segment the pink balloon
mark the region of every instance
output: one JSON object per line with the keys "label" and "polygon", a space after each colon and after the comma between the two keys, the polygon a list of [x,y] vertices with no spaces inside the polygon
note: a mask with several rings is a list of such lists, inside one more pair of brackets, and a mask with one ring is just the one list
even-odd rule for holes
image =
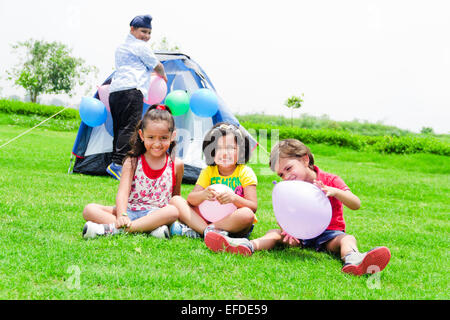
{"label": "pink balloon", "polygon": [[103,85],[99,87],[98,88],[98,94],[100,99],[106,107],[107,111],[110,112],[109,99],[109,93],[110,95],[109,89],[110,85]]}
{"label": "pink balloon", "polygon": [[164,79],[157,75],[151,75],[150,82],[150,84],[148,92],[148,98],[143,100],[145,103],[150,105],[157,104],[161,103],[165,97],[167,93],[167,85]]}
{"label": "pink balloon", "polygon": [[[207,220],[211,222],[215,222],[221,220],[232,213],[238,209],[234,204],[230,203],[226,204],[221,204],[216,200],[211,201],[205,200],[199,205],[199,209],[202,216]],[[234,192],[231,188],[225,185],[221,184],[215,184],[211,185],[217,192],[222,193],[226,191]]]}
{"label": "pink balloon", "polygon": [[272,195],[273,207],[276,219],[279,225],[290,235],[296,238],[305,240],[315,238],[324,232],[330,223],[332,212],[331,204],[328,198],[321,189],[314,185],[303,181],[283,181],[276,184],[273,190]]}

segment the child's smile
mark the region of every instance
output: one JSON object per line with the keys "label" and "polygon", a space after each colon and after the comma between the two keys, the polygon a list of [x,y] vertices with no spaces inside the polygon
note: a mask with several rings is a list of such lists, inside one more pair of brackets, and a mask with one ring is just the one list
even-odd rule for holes
{"label": "child's smile", "polygon": [[144,130],[139,132],[141,138],[144,142],[144,146],[151,156],[156,157],[160,157],[164,155],[168,150],[173,139],[173,134],[168,129],[168,125],[166,121],[150,121]]}
{"label": "child's smile", "polygon": [[132,27],[130,33],[137,39],[147,42],[149,41],[151,37],[151,33],[152,29],[139,27],[141,28],[136,28]]}
{"label": "child's smile", "polygon": [[313,183],[315,178],[315,174],[308,166],[307,161],[304,160],[304,158],[296,159],[298,158],[280,158],[277,163],[275,168],[278,175],[284,180],[299,180],[308,182]]}

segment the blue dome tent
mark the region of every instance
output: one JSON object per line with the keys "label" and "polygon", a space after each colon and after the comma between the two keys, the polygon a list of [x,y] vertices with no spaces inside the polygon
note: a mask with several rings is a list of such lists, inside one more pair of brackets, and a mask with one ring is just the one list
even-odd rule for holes
{"label": "blue dome tent", "polygon": [[[218,112],[210,118],[197,117],[190,109],[185,115],[175,116],[175,120],[177,131],[177,156],[184,161],[184,183],[195,183],[200,172],[206,165],[203,158],[202,145],[204,135],[214,124],[224,121],[240,126],[239,122],[227,107],[216,91],[209,78],[200,66],[187,55],[179,53],[170,53],[156,52],[155,54],[164,66],[168,78],[167,93],[176,90],[185,90],[190,94],[201,88],[207,88],[216,92],[219,101]],[[112,120],[109,110],[105,123],[97,127],[91,127],[81,122],[74,144],[70,161],[69,172],[93,175],[107,175],[106,170],[111,161],[113,137]],[[257,142],[249,135],[250,141],[250,146],[252,150],[257,146]],[[105,85],[111,82],[112,74],[102,83]],[[93,97],[99,99],[98,90]],[[144,104],[144,112],[148,106]]]}

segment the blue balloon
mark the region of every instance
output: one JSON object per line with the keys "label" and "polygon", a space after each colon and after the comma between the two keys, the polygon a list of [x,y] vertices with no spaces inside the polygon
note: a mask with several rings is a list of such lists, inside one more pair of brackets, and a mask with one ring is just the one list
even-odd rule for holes
{"label": "blue balloon", "polygon": [[106,106],[99,100],[95,98],[89,97],[83,97],[80,104],[79,111],[80,116],[82,121],[87,125],[91,127],[95,127],[101,125],[106,121],[107,117],[107,113]]}
{"label": "blue balloon", "polygon": [[215,93],[211,89],[203,88],[198,90],[193,93],[190,99],[190,107],[193,113],[201,117],[212,117],[217,113],[218,109],[218,99]]}

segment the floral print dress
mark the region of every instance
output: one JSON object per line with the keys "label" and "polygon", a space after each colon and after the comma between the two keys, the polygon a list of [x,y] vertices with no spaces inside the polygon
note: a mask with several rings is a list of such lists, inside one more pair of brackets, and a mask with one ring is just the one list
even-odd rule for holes
{"label": "floral print dress", "polygon": [[167,154],[166,157],[166,163],[164,167],[159,170],[154,170],[150,167],[145,159],[144,155],[141,155],[138,159],[136,168],[131,187],[131,191],[128,201],[128,209],[133,211],[150,210],[161,208],[167,205],[172,196],[175,179],[174,162]]}

